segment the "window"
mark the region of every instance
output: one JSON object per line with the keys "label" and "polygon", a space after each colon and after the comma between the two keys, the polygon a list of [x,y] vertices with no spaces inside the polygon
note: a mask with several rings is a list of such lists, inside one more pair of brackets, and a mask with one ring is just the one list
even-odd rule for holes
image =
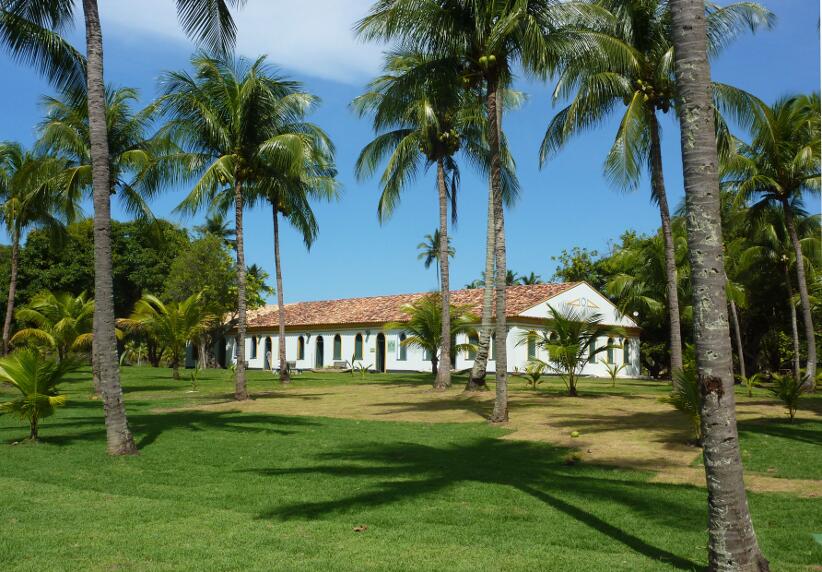
{"label": "window", "polygon": [[529,360],[536,358],[536,334],[530,331],[527,344],[527,356]]}
{"label": "window", "polygon": [[305,341],[303,337],[304,336],[299,336],[298,339],[298,343],[297,360],[302,360],[304,359],[305,351]]}
{"label": "window", "polygon": [[[468,343],[475,347],[479,345],[479,336],[475,333],[471,333],[468,337]],[[468,360],[476,360],[476,349],[469,349],[467,353],[468,353]]]}
{"label": "window", "polygon": [[489,350],[488,359],[491,360],[495,360],[495,345],[496,347],[495,333],[493,333],[489,341]]}
{"label": "window", "polygon": [[614,347],[613,347],[615,342],[613,338],[608,338],[607,342],[608,346],[607,353],[607,364],[614,364]]}
{"label": "window", "polygon": [[596,363],[596,339],[595,337],[590,340],[589,347],[588,363]]}
{"label": "window", "polygon": [[258,340],[256,336],[252,336],[251,338],[250,359],[255,359],[257,358],[258,348]]}
{"label": "window", "polygon": [[630,357],[630,340],[627,338],[623,338],[623,363],[629,366],[631,362]]}
{"label": "window", "polygon": [[236,359],[239,355],[239,345],[238,340],[235,336],[233,348],[233,355]]}
{"label": "window", "polygon": [[404,332],[399,335],[399,354],[398,361],[407,361],[407,346],[403,342],[408,338]]}
{"label": "window", "polygon": [[353,360],[363,360],[363,336],[359,333],[355,335],[354,350],[354,355]]}
{"label": "window", "polygon": [[338,334],[334,336],[333,347],[333,360],[338,360],[338,361],[342,359],[342,351],[341,336]]}

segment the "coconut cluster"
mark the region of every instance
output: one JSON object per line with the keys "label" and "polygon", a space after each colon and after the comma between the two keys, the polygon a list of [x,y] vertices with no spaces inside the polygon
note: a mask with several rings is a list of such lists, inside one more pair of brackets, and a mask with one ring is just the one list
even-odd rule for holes
{"label": "coconut cluster", "polygon": [[[642,98],[645,103],[651,105],[656,109],[660,110],[664,113],[668,112],[670,108],[670,103],[674,95],[671,87],[657,88],[652,84],[641,79],[637,79],[634,83],[635,89],[642,93]],[[629,105],[633,94],[623,96],[623,101],[626,106]]]}

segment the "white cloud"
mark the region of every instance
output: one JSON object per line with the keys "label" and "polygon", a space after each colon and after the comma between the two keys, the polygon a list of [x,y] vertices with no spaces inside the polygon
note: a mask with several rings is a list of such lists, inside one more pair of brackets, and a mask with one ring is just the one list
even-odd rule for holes
{"label": "white cloud", "polygon": [[[312,76],[357,84],[378,72],[382,49],[375,44],[365,44],[356,39],[352,31],[353,23],[366,14],[372,0],[249,0],[241,10],[234,12],[238,28],[238,53],[252,58],[262,54],[268,54],[270,63]],[[117,33],[128,33],[158,35],[181,41],[187,41],[178,23],[174,0],[117,0],[101,3],[100,8],[104,29],[117,28]]]}

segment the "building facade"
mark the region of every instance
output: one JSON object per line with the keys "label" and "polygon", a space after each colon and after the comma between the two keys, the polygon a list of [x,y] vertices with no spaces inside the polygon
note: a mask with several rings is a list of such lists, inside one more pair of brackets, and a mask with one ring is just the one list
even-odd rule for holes
{"label": "building facade", "polygon": [[[407,334],[400,328],[386,328],[386,324],[407,320],[403,307],[426,295],[426,293],[285,304],[286,359],[291,367],[301,370],[335,367],[366,366],[372,371],[431,371],[431,357],[419,349],[401,344]],[[566,307],[602,315],[604,327],[619,327],[626,335],[614,338],[604,335],[597,339],[597,346],[614,345],[621,347],[599,353],[584,365],[583,375],[607,376],[607,368],[600,360],[619,365],[627,364],[620,372],[621,377],[639,376],[639,329],[634,321],[620,313],[610,301],[585,282],[569,283],[509,286],[507,292],[508,335],[505,341],[510,372],[523,371],[532,356],[547,360],[548,356],[534,345],[521,342],[524,333],[537,329],[550,331],[549,305],[560,311]],[[249,313],[245,353],[248,367],[254,369],[277,369],[279,365],[278,306],[267,306]],[[451,291],[451,304],[468,306],[477,317],[481,314],[483,289]],[[225,340],[225,353],[220,347],[218,353],[233,363],[236,359],[235,337],[230,335]],[[473,364],[473,355],[468,352],[457,352],[455,370],[469,369]],[[495,338],[493,339],[487,370],[494,371]],[[459,334],[456,343],[477,342],[473,335]]]}

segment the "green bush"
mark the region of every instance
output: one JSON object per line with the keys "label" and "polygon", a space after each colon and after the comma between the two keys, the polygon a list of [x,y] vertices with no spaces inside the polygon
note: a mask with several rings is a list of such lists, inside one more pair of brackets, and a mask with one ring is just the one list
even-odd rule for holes
{"label": "green bush", "polygon": [[801,380],[799,380],[791,374],[783,374],[773,373],[771,376],[772,385],[767,389],[786,406],[790,417],[790,421],[793,422],[798,405],[799,400],[805,389]]}
{"label": "green bush", "polygon": [[696,441],[700,443],[702,438],[701,425],[701,397],[698,382],[698,376],[695,368],[687,367],[677,373],[675,386],[670,396],[664,400],[671,404],[678,410],[685,414],[691,420],[693,435]]}

